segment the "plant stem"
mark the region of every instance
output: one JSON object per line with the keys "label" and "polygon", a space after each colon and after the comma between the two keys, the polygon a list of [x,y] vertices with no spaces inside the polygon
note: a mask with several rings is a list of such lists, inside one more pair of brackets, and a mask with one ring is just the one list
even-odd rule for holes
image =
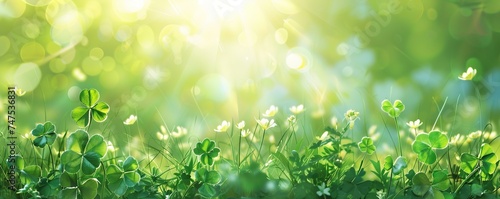
{"label": "plant stem", "polygon": [[238,172],[240,171],[241,163],[241,145],[242,135],[241,135],[243,130],[240,130],[239,136],[238,149]]}
{"label": "plant stem", "polygon": [[261,151],[265,136],[266,130],[263,130],[263,133],[260,146],[258,152],[257,160],[258,158],[259,160],[261,153]]}

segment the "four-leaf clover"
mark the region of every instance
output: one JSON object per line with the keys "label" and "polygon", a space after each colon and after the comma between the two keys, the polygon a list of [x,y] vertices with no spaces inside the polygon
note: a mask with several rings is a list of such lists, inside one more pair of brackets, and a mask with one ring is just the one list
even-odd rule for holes
{"label": "four-leaf clover", "polygon": [[217,157],[219,155],[220,149],[214,146],[216,145],[215,141],[210,140],[207,138],[202,141],[203,142],[197,142],[196,147],[193,151],[195,154],[200,156],[200,161],[205,165],[213,165],[213,159]]}
{"label": "four-leaf clover", "polygon": [[92,118],[97,122],[104,122],[107,118],[107,113],[109,112],[110,108],[108,104],[104,102],[98,102],[100,96],[98,91],[94,89],[86,89],[81,91],[79,99],[84,105],[84,107],[78,107],[72,110],[71,114],[73,119],[79,126],[84,127],[88,126]]}
{"label": "four-leaf clover", "polygon": [[107,145],[102,136],[100,135],[93,135],[89,140],[89,136],[87,132],[83,130],[78,130],[69,136],[67,142],[66,151],[62,154],[61,158],[61,162],[68,173],[75,173],[81,170],[84,174],[88,175],[93,174],[100,165],[100,159],[106,154],[107,150]]}
{"label": "four-leaf clover", "polygon": [[123,163],[121,168],[116,165],[111,165],[107,168],[106,173],[108,174],[107,179],[108,177],[108,185],[109,189],[115,193],[116,195],[121,196],[126,193],[127,189],[134,186],[139,182],[141,178],[137,170],[139,167],[137,160],[134,158],[129,156]]}

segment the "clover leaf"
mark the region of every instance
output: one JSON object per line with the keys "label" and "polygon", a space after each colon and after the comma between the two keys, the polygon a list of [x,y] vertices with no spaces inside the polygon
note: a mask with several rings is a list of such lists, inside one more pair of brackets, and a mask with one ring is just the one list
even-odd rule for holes
{"label": "clover leaf", "polygon": [[432,198],[444,198],[442,191],[446,190],[450,187],[450,183],[448,178],[448,174],[447,170],[435,170],[432,175],[433,177],[432,182],[425,173],[420,172],[414,175],[412,179],[413,184],[412,188],[412,192],[416,195],[422,197],[426,195],[435,196]]}
{"label": "clover leaf", "polygon": [[36,137],[33,142],[34,145],[41,148],[45,147],[47,145],[52,145],[56,139],[57,138],[56,129],[55,125],[52,123],[48,121],[43,124],[37,124],[35,128],[31,130],[31,134]]}
{"label": "clover leaf", "polygon": [[426,164],[432,164],[437,160],[437,156],[434,150],[437,149],[443,149],[447,147],[448,143],[448,137],[444,134],[439,131],[435,130],[428,133],[422,133],[417,136],[415,140],[412,144],[412,148],[415,153],[417,153],[419,160]]}
{"label": "clover leaf", "polygon": [[401,156],[399,156],[395,161],[393,166],[392,168],[392,172],[396,175],[397,175],[402,172],[403,169],[407,168],[407,163],[406,158],[405,158]]}
{"label": "clover leaf", "polygon": [[489,144],[485,143],[483,143],[481,147],[481,152],[478,157],[472,155],[468,153],[463,153],[460,158],[461,162],[460,167],[463,171],[467,173],[471,173],[479,162],[481,165],[481,169],[483,176],[487,174],[491,175],[491,174],[495,173],[497,160],[498,160],[496,155]]}
{"label": "clover leaf", "polygon": [[372,152],[375,152],[376,148],[373,142],[372,138],[368,137],[363,137],[361,141],[358,143],[358,147],[360,150],[361,151],[366,153],[370,155],[374,153]]}
{"label": "clover leaf", "polygon": [[393,104],[388,100],[386,99],[387,100],[383,100],[381,104],[381,109],[391,117],[395,118],[397,117],[404,111],[405,107],[401,100],[395,100]]}
{"label": "clover leaf", "polygon": [[89,140],[89,136],[87,132],[83,130],[78,130],[69,136],[67,142],[66,151],[62,154],[61,158],[61,162],[68,173],[75,173],[81,170],[84,174],[88,175],[93,174],[100,165],[100,159],[106,154],[107,150],[107,146],[104,139],[101,135],[93,135]]}
{"label": "clover leaf", "polygon": [[200,156],[200,161],[205,165],[213,165],[213,159],[217,157],[219,155],[220,149],[214,146],[216,145],[215,141],[210,140],[207,138],[202,141],[203,142],[197,142],[196,147],[193,151],[196,155]]}
{"label": "clover leaf", "polygon": [[60,184],[63,188],[59,194],[59,198],[73,198],[92,199],[97,196],[98,185],[99,181],[94,178],[90,178],[83,181],[82,183],[78,184],[78,178],[77,174],[71,174],[66,172],[62,172],[60,179]]}
{"label": "clover leaf", "polygon": [[79,100],[83,103],[84,107],[77,107],[73,109],[71,114],[73,119],[79,126],[84,127],[89,126],[91,119],[93,119],[97,122],[102,122],[107,119],[107,115],[110,109],[109,105],[104,102],[98,102],[100,96],[98,91],[94,89],[86,89],[81,91],[79,98]]}
{"label": "clover leaf", "polygon": [[221,180],[221,175],[216,171],[208,171],[208,170],[204,168],[199,168],[195,173],[195,178],[200,181],[204,183],[211,184],[218,184]]}
{"label": "clover leaf", "polygon": [[106,173],[109,175],[107,176],[108,182],[108,186],[110,190],[118,196],[124,195],[129,187],[133,187],[140,181],[141,177],[137,171],[139,167],[137,160],[129,155],[120,167],[116,165],[110,165],[107,169]]}
{"label": "clover leaf", "polygon": [[9,168],[15,168],[15,170],[18,174],[22,184],[28,184],[32,182],[39,182],[40,179],[42,175],[42,171],[39,165],[29,165],[25,167],[25,163],[24,158],[20,155],[15,154],[13,157],[9,157],[6,162],[7,162],[8,169]]}

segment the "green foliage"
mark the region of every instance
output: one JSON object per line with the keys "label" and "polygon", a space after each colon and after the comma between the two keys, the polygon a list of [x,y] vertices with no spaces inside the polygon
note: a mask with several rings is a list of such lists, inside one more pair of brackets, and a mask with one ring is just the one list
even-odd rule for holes
{"label": "green foliage", "polygon": [[219,155],[220,149],[214,146],[216,145],[215,141],[209,140],[209,138],[205,139],[201,142],[196,143],[196,148],[193,149],[193,151],[196,155],[200,156],[200,160],[204,165],[208,165],[210,166],[214,164],[213,159],[217,157]]}
{"label": "green foliage", "polygon": [[60,180],[60,185],[64,188],[60,191],[59,198],[75,198],[90,199],[94,199],[97,194],[97,190],[99,182],[96,178],[91,178],[83,180],[79,179],[77,174],[71,174],[66,172],[62,172]]}
{"label": "green foliage", "polygon": [[92,119],[98,122],[102,122],[107,119],[107,115],[110,109],[109,105],[104,102],[98,102],[100,96],[98,91],[94,89],[85,89],[80,92],[79,99],[84,106],[73,109],[71,115],[73,119],[79,126],[83,127],[87,127],[90,123]]}
{"label": "green foliage", "polygon": [[444,134],[439,131],[434,130],[428,133],[422,133],[417,136],[415,140],[412,144],[412,148],[414,152],[418,154],[419,160],[426,164],[431,164],[435,163],[437,156],[434,150],[439,149],[443,149],[447,147],[448,143],[448,137]]}
{"label": "green foliage", "polygon": [[89,175],[94,173],[99,166],[101,158],[106,154],[107,150],[107,146],[104,139],[101,135],[93,135],[89,140],[89,136],[87,132],[83,130],[77,130],[69,136],[67,141],[66,150],[61,157],[61,162],[68,173],[75,173],[81,170],[84,174]]}
{"label": "green foliage", "polygon": [[35,128],[31,131],[31,134],[36,137],[33,142],[34,146],[36,146],[42,148],[46,146],[47,145],[52,145],[56,139],[57,138],[56,129],[55,125],[54,125],[50,122],[46,122],[43,124],[37,124]]}
{"label": "green foliage", "polygon": [[374,153],[372,152],[375,152],[376,148],[373,142],[372,138],[368,137],[363,137],[361,141],[358,144],[359,150],[370,155]]}
{"label": "green foliage", "polygon": [[[482,143],[478,153],[465,152],[461,154],[460,161],[443,161],[444,156],[438,158],[438,150],[447,149],[447,153],[459,153],[453,145],[449,145],[449,140],[446,134],[436,130],[426,133],[421,133],[416,136],[411,147],[418,156],[418,161],[412,162],[406,154],[400,155],[394,160],[392,155],[386,155],[382,163],[377,156],[374,138],[365,136],[357,143],[349,138],[352,122],[347,120],[344,127],[326,127],[324,135],[308,147],[296,148],[291,146],[279,147],[262,160],[253,156],[258,147],[248,140],[248,154],[242,159],[232,160],[216,146],[216,142],[207,138],[195,144],[194,148],[186,150],[185,154],[178,154],[169,148],[159,149],[157,154],[153,160],[147,158],[140,160],[130,156],[121,161],[122,154],[116,154],[117,150],[109,149],[111,155],[105,156],[108,152],[108,146],[103,136],[97,133],[91,136],[83,129],[76,130],[67,137],[60,138],[61,142],[55,142],[57,137],[55,125],[50,122],[36,125],[31,134],[37,136],[32,143],[32,148],[43,160],[26,159],[19,155],[8,157],[6,167],[15,169],[19,176],[22,187],[17,193],[26,198],[79,198],[83,199],[104,198],[149,198],[153,199],[168,198],[430,198],[440,199],[463,198],[495,198],[500,182],[497,177],[498,159],[490,144]],[[396,120],[399,115],[404,109],[404,105],[397,99],[393,105],[385,99],[382,109]],[[80,95],[82,103],[91,107],[98,104],[98,92],[94,90],[86,90]],[[158,167],[154,159],[161,156],[168,160],[168,167]],[[92,117],[93,108],[88,107],[89,121]],[[44,152],[47,145],[53,149],[59,147],[59,150],[48,150]],[[101,114],[96,114],[97,120],[104,120]],[[371,167],[364,164],[368,157]],[[376,178],[366,176],[370,171]],[[283,132],[281,140],[287,140]],[[86,119],[82,124],[88,125]],[[216,162],[215,157],[221,160]]]}
{"label": "green foliage", "polygon": [[395,100],[392,104],[389,100],[385,99],[387,100],[383,100],[381,104],[381,109],[391,117],[394,118],[398,117],[405,109],[405,107],[401,100]]}
{"label": "green foliage", "polygon": [[465,172],[469,174],[470,173],[477,167],[480,167],[482,172],[481,172],[483,176],[488,176],[492,174],[496,171],[497,167],[497,164],[498,160],[496,155],[489,144],[485,143],[484,142],[481,146],[481,151],[479,155],[478,153],[478,156],[471,155],[470,153],[463,153],[460,157],[461,162],[460,164],[460,168]]}
{"label": "green foliage", "polygon": [[114,193],[118,196],[124,195],[129,187],[133,187],[140,181],[141,177],[137,171],[139,167],[137,160],[134,158],[129,156],[123,163],[120,167],[116,165],[111,165],[106,169],[108,184],[108,188]]}

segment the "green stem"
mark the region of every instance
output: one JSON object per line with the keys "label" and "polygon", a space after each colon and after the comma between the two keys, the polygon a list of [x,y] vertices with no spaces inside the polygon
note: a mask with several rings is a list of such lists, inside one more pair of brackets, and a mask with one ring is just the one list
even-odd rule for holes
{"label": "green stem", "polygon": [[240,170],[241,164],[241,145],[242,135],[241,135],[243,130],[240,130],[239,136],[238,149],[238,171]]}
{"label": "green stem", "polygon": [[261,155],[261,151],[263,144],[265,136],[266,130],[263,130],[263,132],[260,146],[258,152],[257,160],[258,159],[259,159]]}

